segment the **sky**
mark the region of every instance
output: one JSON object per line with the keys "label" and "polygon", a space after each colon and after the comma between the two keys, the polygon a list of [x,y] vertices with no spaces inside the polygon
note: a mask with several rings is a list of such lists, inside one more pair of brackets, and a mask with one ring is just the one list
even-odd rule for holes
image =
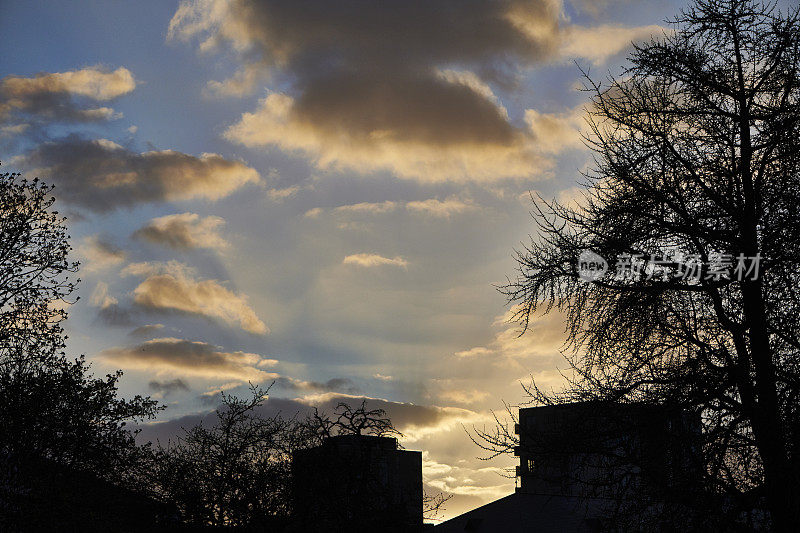
{"label": "sky", "polygon": [[121,395],[149,394],[169,407],[141,435],[164,440],[205,416],[219,403],[219,391],[246,395],[248,382],[272,385],[267,409],[290,415],[364,397],[385,410],[405,436],[400,440],[407,449],[422,451],[425,490],[453,495],[443,516],[450,517],[513,492],[514,480],[501,476],[514,458],[485,461],[464,430],[494,423],[490,411],[526,401],[521,385],[533,378],[544,387],[559,387],[564,324],[557,312],[535,318],[526,334],[508,320],[510,309],[495,287],[516,274],[514,256],[535,229],[530,213],[532,193],[567,202],[580,196],[580,172],[593,162],[580,137],[588,94],[579,90],[583,71],[596,80],[621,72],[633,43],[661,35],[684,2],[665,0],[415,0],[374,2],[315,0],[220,1],[0,1],[0,171],[21,171],[56,185],[57,209],[66,216],[81,280],[66,326],[70,353],[86,355],[97,375],[122,369]]}

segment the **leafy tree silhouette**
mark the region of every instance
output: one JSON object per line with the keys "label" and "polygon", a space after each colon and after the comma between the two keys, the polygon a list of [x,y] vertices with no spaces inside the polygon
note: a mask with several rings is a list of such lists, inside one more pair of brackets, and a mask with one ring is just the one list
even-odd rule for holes
{"label": "leafy tree silhouette", "polygon": [[53,484],[53,477],[65,472],[83,472],[116,484],[133,486],[138,478],[136,471],[149,451],[136,445],[133,433],[126,428],[126,422],[153,417],[159,409],[155,401],[138,396],[128,401],[117,397],[117,385],[121,371],[98,379],[93,377],[83,357],[71,360],[65,354],[66,337],[60,323],[67,317],[66,308],[76,283],[68,277],[77,270],[78,264],[67,259],[71,248],[64,220],[52,207],[55,201],[51,187],[36,179],[29,181],[14,173],[2,173],[0,177],[0,349],[0,505],[0,526],[21,530],[31,518],[53,517],[58,502],[42,502],[31,496],[31,492]]}

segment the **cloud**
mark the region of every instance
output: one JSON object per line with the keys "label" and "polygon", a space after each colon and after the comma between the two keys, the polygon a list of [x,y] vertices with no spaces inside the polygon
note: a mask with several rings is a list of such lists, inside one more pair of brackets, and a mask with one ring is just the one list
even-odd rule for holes
{"label": "cloud", "polygon": [[214,216],[202,217],[196,213],[186,213],[168,215],[152,219],[148,223],[133,234],[134,237],[144,239],[150,242],[176,249],[206,248],[222,250],[228,247],[227,241],[220,235],[219,231],[226,221],[220,217]]}
{"label": "cloud", "polygon": [[141,308],[153,310],[169,310],[198,315],[220,320],[230,325],[237,325],[247,332],[263,335],[269,332],[268,328],[249,305],[246,296],[235,293],[224,287],[216,280],[195,280],[192,270],[177,262],[171,262],[166,264],[154,263],[135,263],[128,266],[122,273],[147,277],[133,291],[134,303]]}
{"label": "cloud", "polygon": [[120,264],[125,261],[126,257],[125,251],[110,243],[98,234],[86,237],[77,248],[78,253],[83,259],[82,270],[88,272],[94,272],[106,269]]}
{"label": "cloud", "polygon": [[262,70],[253,65],[246,65],[240,69],[230,78],[221,82],[219,81],[209,81],[203,93],[207,96],[216,97],[242,97],[252,93],[260,79],[264,77]]}
{"label": "cloud", "polygon": [[[435,198],[404,202],[393,201],[373,202],[365,202],[342,205],[331,209],[330,213],[339,216],[366,216],[381,215],[396,212],[403,209],[408,212],[440,218],[449,218],[454,215],[477,210],[481,208],[470,200],[463,200],[453,195],[443,200]],[[305,213],[306,218],[316,218],[324,212],[323,208],[314,208]],[[340,228],[361,227],[355,222],[346,222],[338,224]]]}
{"label": "cloud", "polygon": [[571,26],[565,29],[564,43],[561,53],[566,58],[584,58],[590,60],[593,64],[598,65],[605,63],[609,58],[629,48],[632,42],[647,40],[652,36],[662,36],[667,29],[658,25],[652,25],[636,27],[626,27],[619,25],[607,24],[593,27]]}
{"label": "cloud", "polygon": [[[524,130],[514,126],[485,79],[510,81],[518,65],[532,65],[554,57],[560,41],[559,23],[561,8],[559,0],[536,0],[525,2],[494,2],[451,0],[436,3],[419,0],[375,3],[311,1],[302,5],[274,0],[257,3],[209,1],[182,2],[171,21],[167,37],[172,40],[200,40],[200,50],[208,51],[228,44],[242,58],[245,73],[252,68],[285,74],[295,81],[287,92],[269,94],[254,113],[247,113],[224,134],[230,140],[249,146],[273,145],[309,157],[320,168],[348,169],[364,172],[388,170],[400,176],[424,180],[469,179],[487,180],[533,176],[541,161],[527,141]],[[455,71],[451,65],[465,66]]]}
{"label": "cloud", "polygon": [[128,333],[129,337],[139,338],[143,338],[152,337],[159,333],[166,327],[162,324],[149,324],[142,326],[138,327]]}
{"label": "cloud", "polygon": [[[430,102],[430,107],[438,117],[418,118],[419,124],[410,123],[413,118],[402,109],[412,103],[399,101],[437,95],[437,88],[415,88],[416,94],[374,94],[354,95],[352,108],[338,110],[331,106],[321,105],[317,116],[302,116],[293,97],[276,92],[264,98],[255,112],[243,114],[241,120],[229,128],[224,135],[228,140],[252,147],[274,145],[289,153],[296,153],[311,159],[318,168],[333,170],[354,170],[361,173],[388,170],[402,177],[424,181],[467,180],[493,181],[497,179],[540,176],[549,165],[537,152],[524,131],[511,126],[492,102],[483,102],[482,116],[471,116],[468,111],[457,108],[457,100],[443,90],[438,91],[442,103]],[[363,101],[377,101],[398,107],[397,118],[383,119],[376,109],[354,110]],[[461,86],[462,99],[483,100],[467,86]],[[443,80],[431,84],[448,85]],[[464,124],[468,118],[475,123]],[[364,120],[362,124],[353,122],[360,119]]]}
{"label": "cloud", "polygon": [[495,331],[493,339],[483,346],[477,346],[455,353],[460,369],[473,376],[485,375],[488,366],[501,368],[503,376],[512,371],[519,373],[513,382],[535,378],[537,384],[546,387],[561,388],[564,384],[563,377],[558,371],[559,364],[565,364],[561,352],[566,340],[565,325],[565,318],[562,313],[554,310],[547,314],[538,314],[532,318],[527,332],[520,336],[521,329],[518,324],[511,322],[512,310],[496,318],[493,326]]}
{"label": "cloud", "polygon": [[191,40],[199,37],[201,50],[209,50],[226,43],[241,53],[254,53],[268,66],[281,66],[301,73],[317,59],[309,54],[321,54],[323,60],[340,54],[342,67],[383,58],[392,68],[406,62],[414,66],[427,66],[433,61],[442,63],[492,60],[505,53],[511,53],[530,60],[540,60],[551,54],[557,42],[558,22],[561,9],[560,2],[553,0],[536,0],[525,2],[495,2],[448,0],[435,4],[422,0],[370,3],[351,1],[333,3],[322,0],[312,0],[301,5],[272,0],[255,3],[240,1],[203,0],[182,1],[169,25],[168,39]]}
{"label": "cloud", "polygon": [[531,109],[526,110],[524,117],[530,132],[541,151],[548,154],[556,154],[569,149],[581,148],[584,146],[582,141],[581,132],[585,129],[584,110],[583,105],[574,109],[559,113],[544,113]]}
{"label": "cloud", "polygon": [[181,379],[177,378],[172,380],[162,382],[155,380],[150,381],[148,384],[148,388],[164,397],[166,397],[175,392],[186,391],[190,391],[189,386]]}
{"label": "cloud", "polygon": [[492,2],[469,0],[363,2],[315,0],[301,3],[267,0],[256,3],[239,0],[183,0],[169,24],[168,40],[197,41],[202,52],[229,47],[243,64],[238,73],[225,84],[213,85],[221,90],[229,85],[233,94],[255,88],[254,70],[281,77],[281,92],[272,92],[224,133],[226,138],[249,147],[273,146],[311,160],[318,168],[366,173],[386,170],[400,177],[429,182],[452,180],[492,181],[510,178],[533,179],[545,175],[551,163],[530,132],[513,121],[492,87],[512,88],[520,73],[539,65],[580,56],[598,64],[623,50],[633,41],[660,30],[656,25],[633,29],[619,26],[584,27],[567,24],[561,0],[516,0]]}
{"label": "cloud", "polygon": [[228,160],[217,154],[205,153],[197,157],[172,150],[149,151],[139,154],[108,140],[86,140],[74,134],[59,140],[42,144],[14,161],[30,173],[46,177],[57,185],[59,200],[100,212],[147,202],[188,200],[199,198],[211,200],[222,198],[249,183],[256,183],[261,179],[256,171],[241,162]]}
{"label": "cloud", "polygon": [[471,390],[447,389],[439,392],[438,395],[442,399],[461,404],[474,404],[486,399],[491,395],[487,392],[473,389]]}
{"label": "cloud", "polygon": [[392,258],[383,257],[377,254],[367,253],[358,253],[360,254],[349,255],[344,258],[343,264],[350,264],[368,268],[383,266],[394,266],[406,269],[409,263],[406,260],[399,256]]}
{"label": "cloud", "polygon": [[99,121],[121,117],[113,109],[106,107],[91,107],[90,101],[108,101],[129,93],[134,90],[136,82],[132,74],[128,69],[121,67],[113,71],[100,67],[90,67],[85,69],[56,73],[40,73],[33,77],[7,76],[0,80],[0,122],[15,120],[76,121]]}
{"label": "cloud", "polygon": [[108,288],[109,288],[107,283],[100,281],[97,284],[90,298],[90,305],[104,309],[118,304],[118,300],[115,298],[109,295]]}
{"label": "cloud", "polygon": [[508,479],[510,473],[502,467],[490,466],[476,461],[472,464],[462,461],[445,464],[434,459],[431,454],[423,450],[423,479],[427,489],[436,492],[440,492],[456,496],[445,505],[444,518],[451,518],[486,503],[506,496],[514,490],[513,482]]}
{"label": "cloud", "polygon": [[8,137],[12,137],[23,133],[30,128],[30,124],[15,124],[13,125],[8,125],[0,126],[0,138]]}
{"label": "cloud", "polygon": [[221,399],[220,396],[224,391],[230,394],[232,389],[235,389],[243,385],[241,381],[233,381],[217,386],[208,387],[207,391],[200,394],[199,398],[201,403],[205,405],[214,405],[219,403]]}
{"label": "cloud", "polygon": [[309,209],[309,210],[305,212],[304,217],[307,218],[313,219],[318,218],[321,213],[323,212],[322,208],[317,207],[315,208]]}
{"label": "cloud", "polygon": [[285,390],[309,392],[339,392],[349,394],[356,394],[360,391],[350,378],[333,378],[323,382],[301,380],[285,377],[280,377],[275,380],[275,386]]}
{"label": "cloud", "polygon": [[129,310],[120,306],[117,298],[109,294],[109,288],[107,283],[101,281],[97,283],[90,297],[89,303],[93,307],[98,308],[97,314],[97,318],[103,323],[110,326],[130,326],[132,323],[131,314]]}
{"label": "cloud", "polygon": [[304,188],[298,185],[279,189],[268,189],[267,194],[271,200],[279,203],[285,200],[294,196]]}
{"label": "cloud", "polygon": [[[322,392],[292,399],[278,397],[271,395],[259,409],[262,414],[268,416],[280,413],[293,415],[297,414],[299,418],[311,413],[313,407],[317,407],[322,412],[330,414],[341,401],[355,407],[366,401],[366,409],[383,409],[396,428],[404,434],[403,441],[411,443],[443,431],[457,431],[466,443],[472,446],[463,434],[461,424],[469,424],[486,419],[485,416],[465,408],[445,407],[398,402],[384,399],[337,392]],[[142,440],[168,439],[180,432],[182,427],[190,427],[214,412],[186,416],[168,421],[142,425]],[[229,390],[239,383],[228,383],[224,386],[215,387],[206,394],[214,398],[222,390]],[[276,387],[280,381],[280,377],[275,377]],[[262,383],[269,383],[265,379]]]}
{"label": "cloud", "polygon": [[435,199],[429,199],[422,201],[414,201],[406,203],[406,209],[413,212],[417,212],[440,218],[450,218],[451,215],[458,214],[477,209],[477,206],[471,202],[458,199],[457,197],[451,196],[442,201]]}
{"label": "cloud", "polygon": [[390,212],[395,210],[397,206],[397,203],[392,201],[386,201],[382,202],[376,203],[365,202],[340,206],[335,208],[333,211],[337,213],[349,213],[380,214]]}
{"label": "cloud", "polygon": [[322,411],[330,413],[340,401],[355,406],[365,399],[367,409],[384,409],[392,422],[404,435],[404,441],[413,442],[443,429],[459,427],[463,423],[470,423],[483,418],[480,414],[464,408],[446,407],[399,402],[359,395],[331,392],[325,392],[318,394],[310,394],[294,400],[302,405],[318,407]]}
{"label": "cloud", "polygon": [[509,310],[505,315],[496,318],[494,326],[500,330],[497,335],[493,346],[503,354],[509,357],[527,357],[559,353],[566,340],[566,318],[561,312],[553,311],[547,314],[539,313],[531,317],[531,321],[528,328],[524,335],[520,336],[521,331],[518,324],[510,322],[513,310]]}
{"label": "cloud", "polygon": [[158,373],[173,373],[178,372],[183,375],[190,375],[208,378],[220,378],[259,381],[273,378],[278,376],[256,368],[261,359],[259,355],[240,351],[226,352],[215,346],[202,342],[196,342],[175,338],[157,338],[140,344],[126,347],[115,347],[104,350],[98,355],[104,359],[131,369],[154,371]]}
{"label": "cloud", "polygon": [[475,357],[479,357],[493,355],[496,353],[494,351],[484,347],[474,347],[467,350],[459,351],[454,354],[458,357],[462,357],[466,358]]}
{"label": "cloud", "polygon": [[[355,407],[365,400],[367,409],[383,409],[396,428],[404,434],[403,441],[410,443],[434,435],[438,432],[455,430],[469,443],[463,433],[461,425],[487,420],[486,416],[466,408],[414,404],[339,392],[319,392],[292,399],[275,397],[271,395],[260,409],[264,414],[286,413],[303,415],[311,412],[311,408],[316,407],[322,412],[330,414],[341,401]],[[164,423],[150,425],[143,432],[147,438],[154,433],[153,429],[162,429],[157,432],[160,436],[168,436],[164,430],[167,425],[178,429],[190,419],[194,419],[193,424],[204,415],[195,415]],[[276,377],[276,387],[281,377]]]}

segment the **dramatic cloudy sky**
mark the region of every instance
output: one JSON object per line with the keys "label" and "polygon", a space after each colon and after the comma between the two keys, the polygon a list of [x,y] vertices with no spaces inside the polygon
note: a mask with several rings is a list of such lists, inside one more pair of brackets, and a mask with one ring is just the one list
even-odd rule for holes
{"label": "dramatic cloudy sky", "polygon": [[489,411],[524,399],[519,381],[534,378],[557,387],[563,326],[559,315],[540,316],[522,339],[494,285],[514,274],[513,252],[533,229],[528,211],[531,191],[567,200],[578,195],[576,180],[590,159],[579,139],[586,94],[579,92],[580,66],[599,78],[622,67],[631,42],[661,33],[682,2],[662,0],[417,0],[366,2],[351,0],[180,1],[1,1],[0,5],[0,155],[3,170],[21,170],[54,183],[60,211],[68,215],[75,256],[82,264],[79,302],[70,308],[70,351],[87,354],[98,374],[124,368],[123,394],[149,393],[169,406],[159,423],[144,434],[161,437],[205,415],[217,403],[218,391],[244,392],[248,381],[274,385],[268,408],[291,414],[316,404],[329,406],[342,397],[366,397],[386,408],[405,435],[404,446],[423,451],[426,488],[455,495],[446,513],[449,517],[513,491],[513,481],[498,475],[511,459],[482,462],[462,427],[490,423]]}

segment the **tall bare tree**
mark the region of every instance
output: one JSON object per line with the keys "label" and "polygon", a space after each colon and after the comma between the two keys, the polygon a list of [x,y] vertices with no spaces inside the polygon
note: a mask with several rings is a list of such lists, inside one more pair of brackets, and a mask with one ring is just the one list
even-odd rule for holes
{"label": "tall bare tree", "polygon": [[[601,83],[587,81],[586,88],[593,95],[586,141],[595,154],[594,169],[585,175],[587,192],[579,207],[538,200],[535,205],[538,233],[518,255],[519,276],[503,288],[525,329],[535,313],[558,309],[566,314],[569,339],[565,352],[575,373],[564,393],[547,393],[532,385],[531,394],[543,404],[589,399],[676,405],[702,414],[706,472],[711,489],[735,497],[742,507],[753,506],[753,495],[765,498],[775,531],[800,531],[800,200],[800,19],[797,8],[782,13],[774,3],[751,0],[697,0],[673,21],[676,30],[635,48],[625,73]],[[611,261],[608,271],[587,250]]]}

